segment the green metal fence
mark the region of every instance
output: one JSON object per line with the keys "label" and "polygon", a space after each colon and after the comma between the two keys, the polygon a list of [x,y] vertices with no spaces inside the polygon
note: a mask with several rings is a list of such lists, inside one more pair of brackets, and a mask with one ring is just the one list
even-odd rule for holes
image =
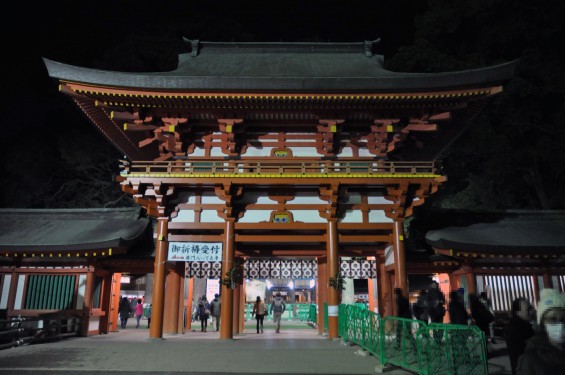
{"label": "green metal fence", "polygon": [[314,324],[317,324],[317,305],[315,304],[311,304],[309,307],[308,321]]}
{"label": "green metal fence", "polygon": [[338,334],[346,341],[354,343],[362,347],[378,358],[382,358],[382,352],[381,321],[378,315],[362,307],[351,305],[340,304],[338,316]]}
{"label": "green metal fence", "polygon": [[427,325],[422,321],[393,317],[392,316],[381,319],[383,336],[383,364],[390,363],[410,370],[417,371],[419,367],[418,358],[418,349],[416,337],[416,333],[421,327]]}
{"label": "green metal fence", "polygon": [[338,333],[344,340],[358,345],[377,357],[382,365],[389,363],[426,375],[461,374],[487,374],[486,349],[486,343],[484,335],[476,326],[468,326],[448,324],[432,324],[428,325],[422,321],[393,317],[382,318],[377,314],[362,307],[341,304],[339,308],[338,327]]}
{"label": "green metal fence", "polygon": [[444,324],[430,324],[419,329],[416,335],[416,341],[419,345],[418,355],[419,357],[419,374],[429,374],[437,375],[450,374],[487,374],[486,341],[483,333],[477,326],[471,326]]}
{"label": "green metal fence", "polygon": [[[290,321],[293,320],[307,321],[309,317],[309,313],[311,304],[301,303],[297,303],[293,304],[289,303],[286,303],[285,311],[282,315],[281,319]],[[246,303],[244,311],[245,316],[245,320],[252,320],[251,315],[253,308],[253,303]],[[265,316],[265,320],[272,320],[272,315],[270,312],[269,315]],[[266,303],[265,306],[268,312],[271,305]]]}
{"label": "green metal fence", "polygon": [[324,303],[324,331],[327,332],[328,332],[328,304],[326,303]]}

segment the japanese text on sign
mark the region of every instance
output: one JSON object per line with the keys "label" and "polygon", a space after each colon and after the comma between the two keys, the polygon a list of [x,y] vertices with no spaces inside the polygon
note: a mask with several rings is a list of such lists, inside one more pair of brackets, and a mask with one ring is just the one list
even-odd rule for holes
{"label": "japanese text on sign", "polygon": [[168,261],[175,261],[198,262],[217,262],[222,260],[222,253],[223,243],[219,242],[218,243],[204,242],[170,242],[168,252]]}

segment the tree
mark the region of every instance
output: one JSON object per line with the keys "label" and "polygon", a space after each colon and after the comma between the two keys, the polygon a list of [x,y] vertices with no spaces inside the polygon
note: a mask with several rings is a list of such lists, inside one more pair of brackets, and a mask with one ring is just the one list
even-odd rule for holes
{"label": "tree", "polygon": [[388,69],[410,71],[438,71],[470,69],[520,58],[520,63],[514,79],[505,86],[505,91],[492,100],[466,133],[455,142],[444,157],[443,164],[450,181],[430,200],[434,206],[449,208],[501,209],[565,209],[565,200],[560,192],[565,181],[563,169],[565,154],[559,151],[565,139],[565,131],[561,123],[565,109],[565,67],[561,45],[564,32],[562,20],[565,15],[565,4],[552,0],[533,1],[527,0],[512,1],[506,0],[430,0],[428,9],[416,22],[415,44],[399,51],[387,64]]}

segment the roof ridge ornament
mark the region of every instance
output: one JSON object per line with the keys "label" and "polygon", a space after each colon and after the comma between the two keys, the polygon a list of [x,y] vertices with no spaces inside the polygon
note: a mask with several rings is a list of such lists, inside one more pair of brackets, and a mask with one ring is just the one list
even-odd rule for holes
{"label": "roof ridge ornament", "polygon": [[372,49],[374,44],[376,44],[380,43],[381,39],[382,38],[378,38],[372,41],[364,41],[364,50],[365,54],[367,57],[371,57],[373,56],[373,52]]}
{"label": "roof ridge ornament", "polygon": [[197,39],[194,40],[183,37],[183,41],[191,46],[191,50],[190,53],[192,57],[196,57],[197,56],[199,51],[199,47],[200,41]]}

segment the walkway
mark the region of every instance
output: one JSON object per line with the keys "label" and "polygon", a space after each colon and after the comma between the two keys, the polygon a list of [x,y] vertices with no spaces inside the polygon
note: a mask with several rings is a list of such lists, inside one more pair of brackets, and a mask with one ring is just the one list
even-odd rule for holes
{"label": "walkway", "polygon": [[[256,334],[254,326],[246,324],[245,333],[234,337],[234,340],[219,340],[219,332],[189,332],[185,334],[165,336],[163,340],[150,340],[148,328],[128,328],[117,333],[80,338],[71,338],[51,343],[25,346],[0,351],[0,373],[4,375],[19,374],[105,374],[199,374],[203,375],[252,374],[350,374],[361,375],[374,374],[378,361],[375,357],[358,355],[358,347],[344,345],[339,341],[332,341],[319,335],[316,330],[297,322],[284,322],[280,334],[275,334],[272,322],[266,322],[265,334]],[[489,361],[489,374],[506,374],[509,367],[506,355]],[[387,369],[386,374],[413,374],[401,369]],[[495,363],[496,359],[500,359],[500,366]]]}

